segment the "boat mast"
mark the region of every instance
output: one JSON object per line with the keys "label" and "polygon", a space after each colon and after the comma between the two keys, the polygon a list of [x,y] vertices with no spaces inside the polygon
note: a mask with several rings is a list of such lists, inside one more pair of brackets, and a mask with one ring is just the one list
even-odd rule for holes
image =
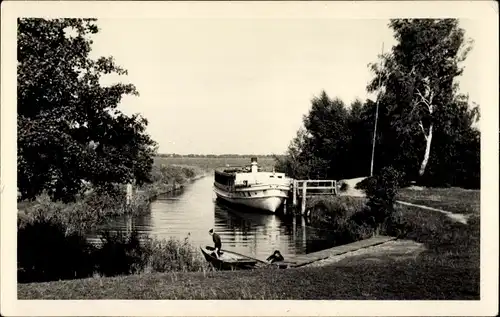
{"label": "boat mast", "polygon": [[[379,72],[379,77],[378,92],[376,104],[376,112],[375,117],[374,128],[372,144],[371,165],[370,168],[370,176],[373,176],[374,157],[375,149],[375,145],[377,129],[378,118],[379,106],[380,95],[381,81],[381,75]],[[381,58],[380,65],[380,71],[382,68],[382,62],[384,47],[384,42],[382,42]]]}

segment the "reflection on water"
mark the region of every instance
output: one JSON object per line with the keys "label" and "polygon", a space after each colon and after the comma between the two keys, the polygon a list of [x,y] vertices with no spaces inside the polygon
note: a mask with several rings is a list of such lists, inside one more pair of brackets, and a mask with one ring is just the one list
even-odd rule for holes
{"label": "reflection on water", "polygon": [[112,230],[123,231],[137,229],[140,233],[159,238],[175,237],[181,239],[187,237],[195,245],[212,245],[208,230],[212,228],[221,235],[223,248],[265,260],[276,248],[284,255],[285,259],[297,254],[302,254],[317,251],[332,246],[331,232],[318,230],[307,226],[304,217],[286,217],[276,214],[269,214],[252,211],[236,206],[231,206],[215,201],[212,187],[213,177],[206,177],[195,182],[188,186],[181,192],[161,196],[151,204],[150,213],[135,217],[126,216],[111,220],[102,229],[106,228]]}

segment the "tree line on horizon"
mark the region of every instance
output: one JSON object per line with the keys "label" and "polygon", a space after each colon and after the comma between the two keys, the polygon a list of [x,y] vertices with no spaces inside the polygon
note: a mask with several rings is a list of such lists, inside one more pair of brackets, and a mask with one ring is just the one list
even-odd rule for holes
{"label": "tree line on horizon", "polygon": [[[332,98],[324,91],[311,101],[311,109],[303,119],[303,124],[290,144],[284,157],[276,157],[277,168],[298,179],[343,179],[370,176],[373,142],[375,146],[373,165],[374,175],[384,167],[391,167],[403,173],[405,181],[430,186],[457,186],[469,188],[480,188],[480,131],[474,126],[480,117],[478,105],[470,101],[467,95],[459,93],[456,80],[463,72],[462,64],[472,47],[472,41],[466,40],[464,30],[460,28],[456,19],[395,19],[390,21],[389,26],[394,32],[397,43],[390,52],[380,56],[379,61],[369,65],[375,77],[367,84],[367,92],[378,92],[375,100],[355,101],[348,107],[340,98]],[[377,128],[374,142],[375,119]]]}
{"label": "tree line on horizon", "polygon": [[277,156],[279,157],[283,155],[269,154],[233,154],[235,153],[229,154],[186,154],[166,153],[160,153],[155,156],[162,157],[185,158],[185,157],[190,158],[249,158],[253,157],[262,158],[274,158]]}

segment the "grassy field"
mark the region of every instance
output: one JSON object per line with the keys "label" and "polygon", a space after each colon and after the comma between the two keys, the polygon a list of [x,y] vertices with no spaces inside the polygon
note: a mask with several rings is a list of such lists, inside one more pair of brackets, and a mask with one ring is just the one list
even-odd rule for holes
{"label": "grassy field", "polygon": [[337,299],[345,300],[366,299],[416,300],[421,299],[479,299],[479,291],[478,287],[479,275],[473,274],[466,268],[458,268],[447,266],[437,267],[416,262],[406,262],[394,264],[361,261],[357,263],[351,261],[324,267],[282,270],[265,270],[225,272],[150,274],[111,278],[96,278],[77,281],[67,281],[26,285],[19,285],[19,299],[41,298],[46,299],[218,299]]}
{"label": "grassy field", "polygon": [[473,217],[467,225],[454,222],[438,212],[426,211],[416,208],[401,206],[399,210],[406,226],[401,237],[414,240],[424,244],[427,250],[412,258],[405,257],[399,260],[381,256],[376,260],[362,256],[350,258],[322,267],[315,267],[281,270],[268,270],[221,272],[167,273],[144,274],[109,278],[94,278],[44,283],[18,284],[18,299],[391,299],[395,300],[400,299],[479,299],[479,217]]}
{"label": "grassy field", "polygon": [[480,190],[469,190],[458,188],[424,188],[420,190],[406,188],[400,190],[398,197],[399,200],[415,204],[436,208],[455,213],[466,214],[479,214],[480,210]]}
{"label": "grassy field", "polygon": [[[223,167],[227,165],[234,166],[242,166],[250,164],[250,157],[246,158],[247,157],[230,157],[226,158],[222,157],[214,158],[190,157],[155,157],[155,165],[159,165],[163,164],[167,165],[172,164],[178,165],[197,166],[207,171],[210,171],[218,167]],[[275,162],[273,158],[267,157],[259,157],[258,160],[259,166],[266,170],[271,170],[273,167]]]}

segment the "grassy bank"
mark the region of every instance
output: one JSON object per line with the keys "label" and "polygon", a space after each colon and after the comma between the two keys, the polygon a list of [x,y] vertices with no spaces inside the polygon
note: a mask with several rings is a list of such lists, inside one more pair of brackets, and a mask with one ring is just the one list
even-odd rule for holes
{"label": "grassy bank", "polygon": [[161,194],[170,192],[183,187],[191,181],[201,178],[207,174],[207,170],[197,166],[165,164],[161,157],[155,157],[155,162],[152,169],[152,177],[153,183],[145,185],[137,191],[144,193],[150,200]]}
{"label": "grassy bank", "polygon": [[80,280],[25,284],[18,285],[18,295],[20,299],[347,299],[389,299],[393,300],[412,299],[479,299],[479,218],[467,226],[454,222],[436,212],[427,212],[426,221],[418,209],[401,207],[404,222],[409,223],[402,237],[419,240],[428,249],[414,258],[399,260],[381,256],[375,261],[376,256],[360,256],[356,258],[347,258],[339,262],[322,267],[301,268],[282,270],[260,270],[252,271],[146,274],[105,278],[92,278]]}
{"label": "grassy bank", "polygon": [[204,171],[197,167],[170,165],[168,166],[155,166],[152,171],[153,183],[145,185],[138,189],[128,204],[125,195],[125,189],[122,184],[102,190],[91,189],[72,203],[64,203],[51,200],[48,195],[41,195],[33,202],[21,202],[18,207],[18,276],[21,281],[41,281],[87,277],[96,273],[108,276],[151,271],[160,272],[174,270],[199,270],[207,265],[189,244],[171,240],[165,241],[147,240],[139,243],[139,238],[135,236],[114,235],[107,232],[98,232],[102,237],[102,243],[99,247],[89,244],[85,235],[113,217],[124,215],[137,215],[149,212],[150,201],[156,196],[182,187],[186,183],[204,175]]}
{"label": "grassy bank", "polygon": [[25,202],[27,201],[18,202],[18,208],[19,220],[21,224],[34,220],[43,218],[47,220],[54,219],[63,223],[70,231],[87,232],[110,218],[126,214],[138,215],[149,211],[149,204],[152,199],[161,194],[170,192],[180,188],[191,181],[205,175],[205,171],[196,166],[168,165],[155,164],[152,169],[152,183],[144,185],[136,189],[131,201],[127,205],[124,185],[116,185],[113,191],[96,191],[92,189],[72,203],[66,203],[51,201],[47,195],[41,194],[35,201]]}
{"label": "grassy bank", "polygon": [[137,232],[123,233],[101,232],[101,243],[97,245],[89,242],[83,234],[68,231],[64,225],[52,220],[46,222],[36,221],[18,229],[18,282],[23,283],[86,278],[93,276],[111,276],[135,274],[154,272],[182,272],[205,271],[210,269],[207,263],[195,247],[191,245],[187,239],[183,241],[174,238],[159,240],[146,237],[140,237]]}
{"label": "grassy bank", "polygon": [[306,209],[310,217],[310,223],[313,227],[325,229],[335,232],[333,245],[339,245],[357,241],[371,237],[374,233],[374,228],[371,227],[367,216],[369,212],[365,198],[342,196],[313,196],[306,201]]}
{"label": "grassy bank", "polygon": [[480,210],[480,190],[470,190],[459,188],[421,188],[417,189],[405,188],[399,191],[398,199],[407,202],[426,206],[436,208],[455,213],[466,214],[479,214]]}

